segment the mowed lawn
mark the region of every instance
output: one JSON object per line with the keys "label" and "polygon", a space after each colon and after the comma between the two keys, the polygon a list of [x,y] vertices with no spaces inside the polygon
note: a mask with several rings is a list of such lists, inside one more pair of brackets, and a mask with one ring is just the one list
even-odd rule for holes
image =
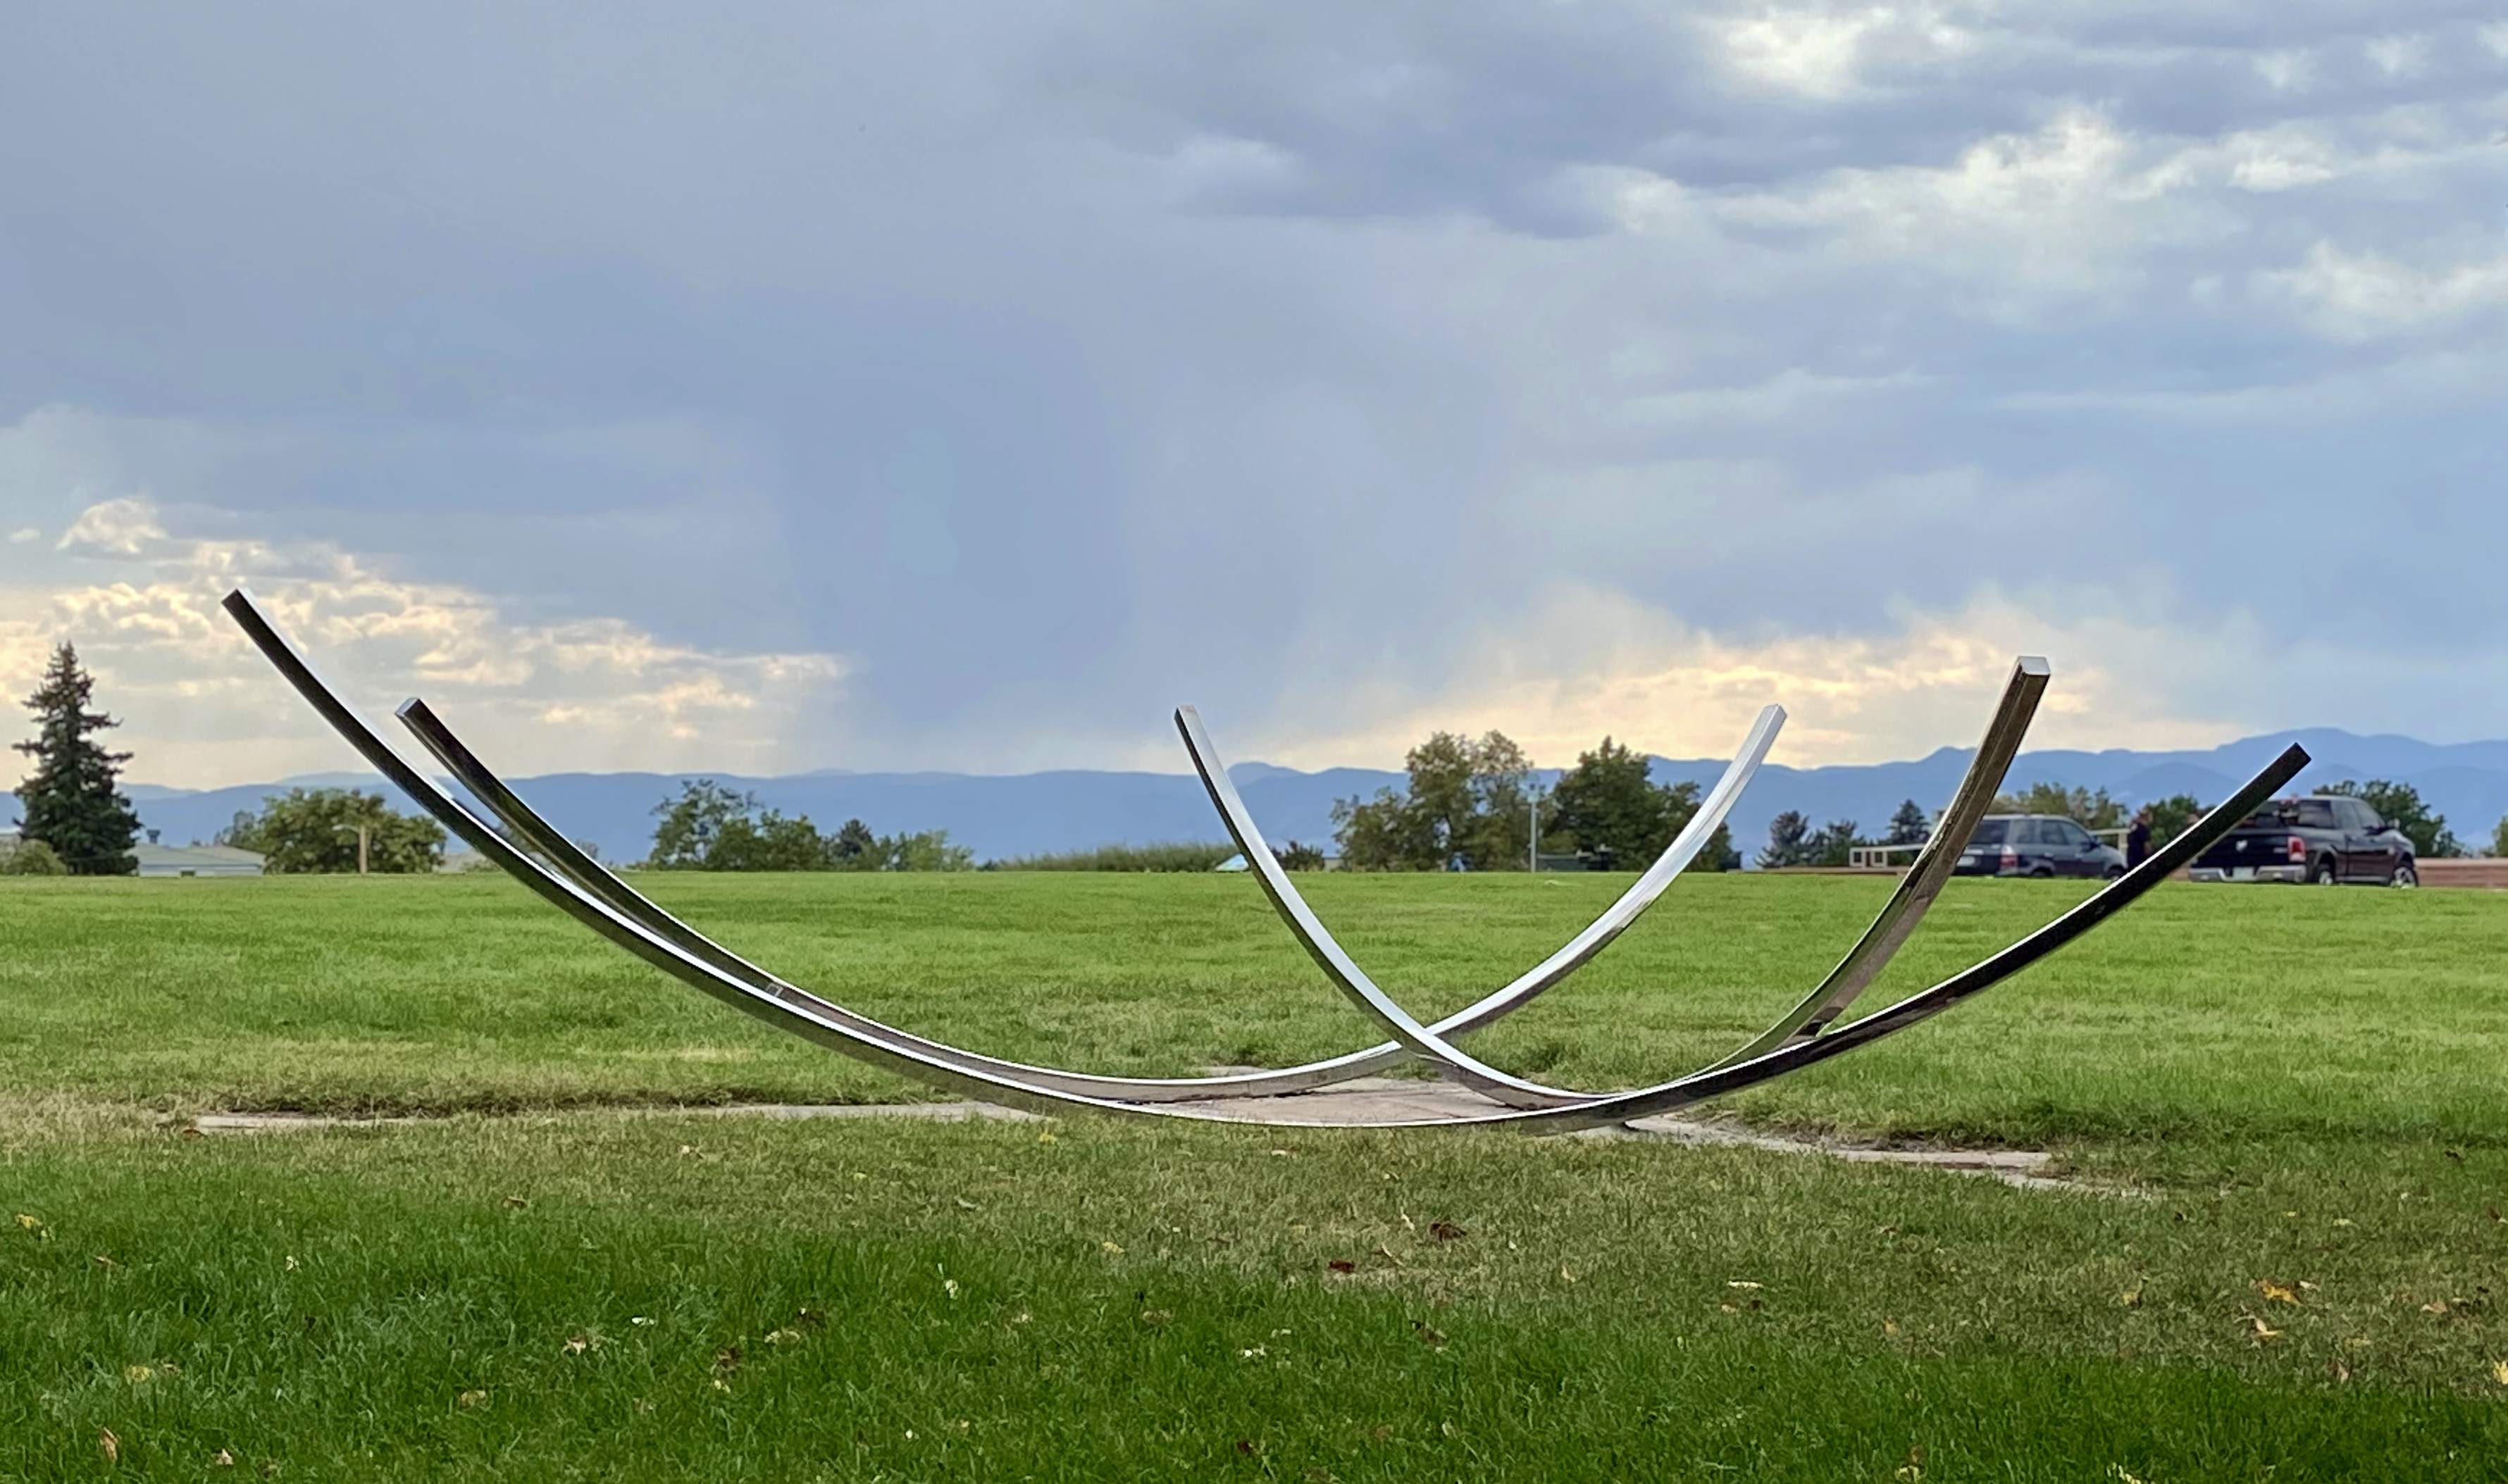
{"label": "mowed lawn", "polygon": [[[1710,1109],[1762,1127],[2052,1150],[2086,1189],[2015,1189],[1966,1176],[1643,1140],[1272,1131],[1105,1121],[968,1125],[719,1118],[678,1104],[911,1100],[925,1093],[769,1031],[625,958],[498,878],[0,884],[0,1477],[203,1477],[373,1478],[1865,1478],[1882,1479],[2508,1478],[2508,895],[2167,887],[2072,951],[1906,1034]],[[1240,878],[970,875],[955,877],[643,878],[675,910],[791,978],[915,1031],[1008,1056],[1148,1074],[1312,1059],[1373,1040]],[[1826,971],[1888,890],[1868,878],[1687,878],[1604,958],[1473,1046],[1499,1066],[1596,1089],[1663,1078],[1729,1050]],[[1307,878],[1312,900],[1363,963],[1423,1016],[1465,1002],[1556,947],[1626,878]],[[1865,1006],[1928,984],[2048,920],[2086,892],[2073,884],[1957,882]],[[243,1137],[186,1138],[189,1115],[213,1108],[454,1115],[413,1124]]]}

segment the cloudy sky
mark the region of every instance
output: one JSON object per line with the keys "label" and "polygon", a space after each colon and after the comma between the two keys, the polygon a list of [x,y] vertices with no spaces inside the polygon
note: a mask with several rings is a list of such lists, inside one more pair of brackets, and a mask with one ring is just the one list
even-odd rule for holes
{"label": "cloudy sky", "polygon": [[2058,678],[2037,740],[2058,745],[2186,745],[2304,723],[2454,740],[2508,735],[2508,25],[2494,0],[1672,5],[1650,0],[632,6],[14,7],[0,21],[0,685],[22,696],[58,637],[88,656],[148,782],[238,782],[350,764],[216,614],[226,585],[250,582],[363,702],[424,692],[513,770],[1182,767],[1164,712],[1195,700],[1235,757],[1389,765],[1425,729],[1501,727],[1555,763],[1605,732],[1676,756],[1727,751],[1762,701],[1789,706],[1785,762],[1868,761],[1970,742],[2011,654],[2047,653]]}

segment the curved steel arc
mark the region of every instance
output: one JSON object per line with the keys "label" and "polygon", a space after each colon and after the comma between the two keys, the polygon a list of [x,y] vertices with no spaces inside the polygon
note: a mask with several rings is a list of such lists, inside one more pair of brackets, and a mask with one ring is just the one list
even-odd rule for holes
{"label": "curved steel arc", "polygon": [[2018,659],[1974,757],[1930,837],[1884,908],[1833,970],[1796,1005],[1750,1042],[1708,1068],[1712,1070],[1749,1061],[1791,1039],[1816,1037],[1840,1016],[1884,968],[1920,923],[1953,873],[1962,850],[1996,798],[2048,683],[2049,668],[2042,657],[2023,656]]}
{"label": "curved steel arc", "polygon": [[[1131,1102],[1160,1103],[1284,1095],[1327,1086],[1399,1064],[1413,1054],[1396,1042],[1296,1068],[1189,1079],[1123,1078],[1045,1068],[984,1056],[886,1027],[802,989],[717,943],[645,896],[575,846],[490,770],[423,700],[412,699],[397,713],[419,742],[513,835],[557,874],[692,956],[762,991],[802,1001],[824,1015],[912,1051],[972,1069],[1024,1080],[1047,1090]],[[1578,936],[1513,983],[1429,1028],[1442,1035],[1490,1024],[1560,981],[1610,942],[1660,894],[1711,834],[1763,759],[1783,719],[1773,706],[1762,715],[1702,807],[1691,831],[1684,831],[1653,868]]]}
{"label": "curved steel arc", "polygon": [[[752,987],[707,963],[547,870],[408,764],[329,689],[240,589],[227,597],[225,607],[290,684],[380,772],[461,838],[536,893],[605,938],[699,990],[813,1042],[934,1085],[1009,1105],[1044,1112],[1075,1106],[1134,1115],[1242,1122],[1194,1108],[1137,1104],[1048,1091],[1010,1078],[950,1065],[869,1035],[779,995]],[[1364,1127],[1496,1127],[1531,1133],[1562,1132],[1621,1122],[1739,1090],[1898,1032],[1998,982],[2092,929],[2223,836],[2307,763],[2307,753],[2294,744],[2246,786],[2135,869],[2050,924],[1958,975],[1829,1035],[1790,1044],[1745,1063],[1647,1088],[1568,1105]]]}
{"label": "curved steel arc", "polygon": [[[1196,709],[1190,706],[1178,708],[1174,720],[1216,809],[1261,886],[1303,947],[1339,988],[1405,1048],[1439,1065],[1442,1071],[1513,1107],[1555,1107],[1589,1102],[1604,1095],[1554,1088],[1521,1079],[1479,1062],[1452,1044],[1440,1031],[1421,1025],[1366,975],[1313,914],[1264,839],[1217,753]],[[1784,720],[1783,708],[1771,705],[1761,711],[1740,756],[1674,843],[1603,918],[1530,974],[1456,1017],[1468,1028],[1482,1024],[1571,971],[1615,937],[1680,873],[1706,844],[1767,751]],[[1513,993],[1500,1009],[1483,1008]]]}
{"label": "curved steel arc", "polygon": [[378,771],[457,836],[547,901],[608,940],[695,988],[806,1039],[889,1070],[956,1092],[1037,1112],[1081,1105],[1116,1112],[1154,1111],[1125,1103],[1046,1092],[1010,1079],[954,1067],[830,1019],[805,1004],[733,979],[544,868],[410,765],[358,717],[292,648],[242,589],[228,594],[223,605],[262,652],[311,706]]}
{"label": "curved steel arc", "polygon": [[2216,843],[2307,766],[2310,755],[2294,743],[2231,797],[2139,865],[2043,928],[1950,978],[1826,1035],[1795,1041],[1746,1062],[1691,1074],[1669,1083],[1563,1107],[1506,1111],[1449,1120],[1414,1120],[1376,1127],[1505,1127],[1527,1132],[1558,1132],[1614,1124],[1668,1111],[1736,1092],[1895,1034],[1992,987],[2089,932]]}

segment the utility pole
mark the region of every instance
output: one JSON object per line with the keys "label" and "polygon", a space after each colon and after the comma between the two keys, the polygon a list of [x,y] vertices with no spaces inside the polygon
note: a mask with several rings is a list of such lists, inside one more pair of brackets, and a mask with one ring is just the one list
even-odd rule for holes
{"label": "utility pole", "polygon": [[353,827],[356,834],[358,847],[357,863],[357,875],[364,876],[369,873],[370,826],[364,823],[359,823],[353,826],[342,825],[338,827],[342,832]]}
{"label": "utility pole", "polygon": [[1538,842],[1539,832],[1538,821],[1540,795],[1536,785],[1528,789],[1529,803],[1529,831],[1528,869],[1530,874],[1538,874]]}

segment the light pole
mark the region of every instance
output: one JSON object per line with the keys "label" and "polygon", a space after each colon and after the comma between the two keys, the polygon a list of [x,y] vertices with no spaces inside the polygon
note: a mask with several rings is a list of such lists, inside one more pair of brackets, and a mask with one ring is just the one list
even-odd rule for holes
{"label": "light pole", "polygon": [[1529,826],[1528,866],[1529,874],[1538,874],[1539,808],[1541,797],[1537,783],[1528,788]]}
{"label": "light pole", "polygon": [[370,827],[363,822],[353,825],[342,825],[337,827],[338,831],[343,832],[353,829],[356,835],[358,848],[357,862],[357,873],[361,876],[368,874],[369,860]]}

